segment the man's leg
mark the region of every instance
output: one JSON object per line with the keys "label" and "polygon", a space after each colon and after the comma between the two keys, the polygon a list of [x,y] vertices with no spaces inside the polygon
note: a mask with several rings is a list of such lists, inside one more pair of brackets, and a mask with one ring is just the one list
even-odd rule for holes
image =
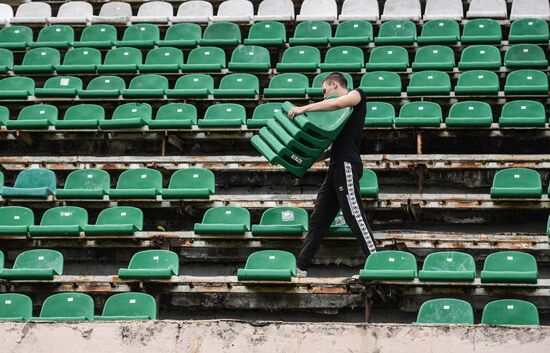
{"label": "man's leg", "polygon": [[359,181],[362,175],[362,166],[358,165],[352,165],[347,162],[342,162],[335,165],[334,172],[334,181],[340,206],[346,222],[359,242],[363,253],[367,256],[371,253],[376,252],[376,248],[373,233],[366,218],[361,199]]}
{"label": "man's leg", "polygon": [[307,271],[310,265],[310,261],[319,249],[322,239],[327,232],[332,222],[339,210],[338,199],[334,187],[331,167],[327,174],[318,193],[314,208],[311,216],[309,220],[309,228],[297,260],[297,266],[300,270]]}

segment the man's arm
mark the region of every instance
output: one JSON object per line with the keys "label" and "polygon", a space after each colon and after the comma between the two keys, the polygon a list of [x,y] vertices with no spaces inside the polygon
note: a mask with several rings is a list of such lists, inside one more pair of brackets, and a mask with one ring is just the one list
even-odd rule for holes
{"label": "man's arm", "polygon": [[360,93],[354,90],[347,94],[347,95],[332,99],[328,99],[300,107],[295,107],[290,110],[288,114],[289,119],[293,119],[297,115],[303,114],[307,112],[322,111],[331,111],[355,106],[360,103],[361,99]]}

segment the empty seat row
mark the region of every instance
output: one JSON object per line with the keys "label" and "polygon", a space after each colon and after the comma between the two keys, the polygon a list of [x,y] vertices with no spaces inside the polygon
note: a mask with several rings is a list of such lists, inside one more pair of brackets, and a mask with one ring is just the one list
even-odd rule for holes
{"label": "empty seat row", "polygon": [[134,292],[115,294],[106,299],[101,316],[94,315],[94,300],[86,293],[60,293],[49,296],[43,303],[38,317],[32,317],[33,306],[32,301],[27,295],[15,293],[6,293],[0,294],[0,321],[60,321],[121,320],[155,320],[157,316],[157,308],[155,299],[149,294]]}
{"label": "empty seat row", "polygon": [[[461,36],[458,22],[450,20],[436,20],[425,23],[422,27],[421,33],[418,37],[416,26],[412,21],[388,21],[381,25],[378,34],[374,36],[372,24],[366,21],[357,20],[343,22],[337,26],[334,36],[330,23],[322,21],[309,21],[301,23],[295,29],[292,37],[287,39],[285,24],[274,21],[267,21],[254,24],[250,29],[248,38],[244,39],[244,44],[267,46],[284,46],[287,42],[291,45],[363,45],[373,42],[378,45],[399,44],[455,44],[460,40],[462,44],[493,43],[500,43],[503,38],[501,28],[498,22],[487,19],[477,19],[465,24]],[[117,47],[151,48],[156,46],[186,48],[199,46],[237,46],[243,42],[239,26],[230,22],[222,22],[209,25],[203,32],[199,25],[192,23],[181,23],[169,27],[161,40],[159,27],[152,24],[140,24],[126,27],[122,39],[118,38],[117,30],[114,26],[105,24],[86,27],[82,32],[77,42],[73,28],[67,25],[53,25],[41,29],[35,42],[32,29],[24,26],[13,26],[0,29],[0,48],[19,49],[42,47],[62,48],[75,47],[108,48]],[[543,20],[525,19],[512,22],[508,38],[511,43],[547,43],[549,38],[548,24]]]}
{"label": "empty seat row", "polygon": [[27,169],[20,172],[17,177],[13,187],[4,186],[1,193],[3,198],[46,198],[52,194],[59,199],[103,199],[107,197],[111,199],[155,199],[162,196],[163,199],[200,198],[207,198],[215,192],[215,181],[214,174],[206,169],[195,168],[181,169],[172,174],[168,187],[163,189],[163,180],[162,175],[158,170],[147,168],[137,168],[123,171],[117,181],[116,189],[111,188],[110,175],[106,171],[99,169],[82,169],[71,172],[67,178],[63,189],[57,189],[57,182],[55,173],[48,169]]}
{"label": "empty seat row", "polygon": [[[50,4],[43,2],[35,2],[19,5],[15,17],[9,4],[0,8],[0,23],[100,23],[155,22],[159,23],[180,22],[238,21],[247,22],[270,19],[285,21],[325,20],[330,21],[354,19],[376,20],[407,19],[415,20],[444,19],[449,18],[461,20],[464,16],[463,0],[428,0],[422,17],[420,0],[401,1],[397,0],[385,0],[382,14],[380,14],[378,0],[345,0],[339,14],[336,0],[303,0],[299,14],[295,16],[294,5],[291,0],[262,0],[255,16],[252,2],[245,0],[228,0],[221,3],[215,16],[211,2],[194,0],[182,3],[177,9],[175,17],[173,5],[160,1],[154,1],[141,5],[135,17],[129,4],[122,2],[111,2],[103,5],[98,15],[94,15],[92,5],[83,1],[74,1],[60,6],[57,16],[53,16]],[[488,17],[499,18],[508,18],[506,0],[472,0],[466,12],[466,18]],[[514,0],[509,19],[534,17],[550,20],[550,8],[546,0]]]}
{"label": "empty seat row", "polygon": [[[136,231],[143,231],[143,213],[139,208],[127,206],[120,206],[108,208],[101,211],[97,218],[95,224],[88,224],[88,214],[86,210],[80,207],[72,206],[63,206],[51,208],[46,211],[38,225],[34,225],[34,214],[29,208],[17,206],[0,207],[0,236],[5,235],[58,236],[78,236],[82,234],[87,236],[122,235],[133,235]],[[85,193],[94,190],[80,189],[75,191]]]}

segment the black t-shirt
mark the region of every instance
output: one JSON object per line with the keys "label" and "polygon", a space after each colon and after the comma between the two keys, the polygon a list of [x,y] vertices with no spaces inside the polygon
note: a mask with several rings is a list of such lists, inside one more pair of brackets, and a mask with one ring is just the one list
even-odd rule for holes
{"label": "black t-shirt", "polygon": [[360,89],[355,89],[361,96],[361,102],[355,106],[352,113],[341,132],[333,143],[331,150],[330,163],[333,164],[341,162],[348,162],[352,164],[362,164],[360,153],[363,130],[366,112],[366,97],[364,92]]}

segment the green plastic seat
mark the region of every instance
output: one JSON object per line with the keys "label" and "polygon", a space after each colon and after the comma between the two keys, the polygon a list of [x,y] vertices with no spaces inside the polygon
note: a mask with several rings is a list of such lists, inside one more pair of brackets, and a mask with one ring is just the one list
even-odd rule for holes
{"label": "green plastic seat", "polygon": [[279,47],[285,45],[286,41],[286,32],[285,25],[282,23],[274,21],[264,21],[262,22],[254,23],[249,31],[248,37],[244,41],[244,45],[273,46]]}
{"label": "green plastic seat", "polygon": [[451,90],[451,83],[449,75],[447,73],[439,71],[431,71],[423,71],[415,73],[411,76],[407,90],[407,95],[449,95]]}
{"label": "green plastic seat", "polygon": [[293,37],[289,39],[289,45],[324,45],[328,44],[329,37],[332,37],[332,31],[331,26],[328,22],[320,21],[307,21],[298,23],[294,31]]}
{"label": "green plastic seat", "polygon": [[172,98],[208,98],[208,96],[213,94],[214,88],[214,80],[210,75],[202,74],[190,74],[182,76],[177,80],[173,89],[166,90],[167,97]]}
{"label": "green plastic seat", "polygon": [[317,48],[309,46],[297,46],[288,48],[284,51],[282,59],[279,63],[276,64],[276,70],[279,72],[313,72],[317,70],[321,62],[320,52]]}
{"label": "green plastic seat", "polygon": [[427,256],[424,262],[423,268],[419,272],[419,279],[422,281],[447,281],[451,282],[458,281],[464,281],[471,282],[475,279],[476,271],[475,262],[472,256],[466,253],[451,251],[441,252],[433,253]]}
{"label": "green plastic seat", "polygon": [[[296,158],[293,160],[289,160],[280,156],[274,151],[272,147],[265,142],[263,138],[258,135],[256,135],[251,138],[251,143],[256,150],[262,155],[272,164],[276,164],[281,166],[293,174],[299,177],[303,176],[307,169],[302,163],[296,163]],[[299,162],[303,162],[300,158]],[[260,131],[264,130],[262,128]]]}
{"label": "green plastic seat", "polygon": [[169,86],[168,80],[166,77],[154,74],[145,74],[143,75],[137,76],[132,79],[128,88],[127,89],[123,89],[121,93],[124,98],[163,98],[165,90],[167,90]]}
{"label": "green plastic seat", "polygon": [[56,120],[54,123],[56,129],[97,129],[100,121],[105,120],[105,113],[104,109],[101,105],[93,104],[78,104],[69,107],[66,111],[63,120]]}
{"label": "green plastic seat", "polygon": [[363,20],[352,20],[348,21],[340,22],[336,29],[334,37],[329,37],[329,43],[332,45],[364,45],[372,42],[374,37],[372,24],[370,22]]}
{"label": "green plastic seat", "polygon": [[35,84],[34,80],[28,77],[7,77],[0,80],[0,99],[26,99],[30,96],[34,95]]}
{"label": "green plastic seat", "polygon": [[[280,102],[272,102],[268,103],[264,103],[257,106],[254,110],[252,118],[248,119],[246,123],[249,128],[260,128],[266,126],[267,122],[273,119],[276,112],[280,112],[282,103]],[[265,89],[264,91],[264,98],[265,96]]]}
{"label": "green plastic seat", "polygon": [[508,39],[509,43],[547,43],[550,38],[548,24],[545,20],[532,18],[530,19],[526,18],[513,21],[510,27]]}
{"label": "green plastic seat", "polygon": [[195,106],[185,103],[171,103],[162,106],[158,109],[154,120],[148,122],[150,129],[165,129],[186,128],[190,128],[194,125],[197,125],[197,111]]}
{"label": "green plastic seat", "polygon": [[504,59],[505,66],[508,68],[548,68],[548,61],[542,48],[535,44],[513,44],[506,52]]}
{"label": "green plastic seat", "polygon": [[[34,224],[34,216],[33,211],[26,207],[16,206],[5,206],[0,208],[0,235],[26,235],[28,232],[28,227]],[[0,266],[0,269],[4,266]]]}
{"label": "green plastic seat", "polygon": [[325,62],[320,64],[321,71],[334,71],[357,72],[362,70],[364,66],[364,57],[362,49],[351,46],[337,46],[339,47],[330,48],[327,52],[325,58]]}
{"label": "green plastic seat", "polygon": [[237,24],[229,22],[215,22],[208,25],[204,31],[202,39],[199,40],[199,44],[202,46],[236,46],[241,43],[241,32],[239,27]]}
{"label": "green plastic seat", "polygon": [[225,75],[221,80],[218,89],[214,89],[214,98],[255,98],[259,93],[259,80],[257,76],[246,73]]}
{"label": "green plastic seat", "polygon": [[375,71],[364,74],[360,83],[360,87],[367,96],[397,96],[401,95],[402,87],[401,79],[397,73],[385,71]]}
{"label": "green plastic seat", "polygon": [[296,260],[293,254],[287,251],[275,250],[263,250],[255,252],[248,257],[244,269],[238,269],[237,275],[238,281],[291,281],[292,277],[296,276]]}
{"label": "green plastic seat", "polygon": [[395,118],[395,127],[439,127],[442,122],[442,111],[440,105],[434,102],[422,101],[417,102],[410,102],[403,105],[400,110],[399,116]]}
{"label": "green plastic seat", "polygon": [[8,120],[5,125],[9,129],[48,129],[49,126],[52,126],[57,119],[58,115],[58,110],[54,105],[44,104],[36,104],[34,105],[25,106],[19,113],[17,120]]}
{"label": "green plastic seat", "polygon": [[513,283],[537,283],[538,273],[537,263],[533,255],[527,253],[515,251],[503,251],[491,254],[486,258],[480,278],[482,283],[492,283],[496,282]]}
{"label": "green plastic seat", "polygon": [[480,94],[491,95],[497,95],[500,88],[499,78],[495,72],[483,70],[472,70],[470,71],[466,71],[460,74],[455,89],[455,94],[460,95],[476,95]]}
{"label": "green plastic seat", "polygon": [[113,236],[122,235],[133,235],[135,232],[143,230],[143,213],[139,208],[127,206],[118,206],[102,210],[98,216],[95,224],[83,226],[83,230],[86,236],[100,236],[109,235]]}
{"label": "green plastic seat", "polygon": [[418,44],[456,44],[460,39],[460,30],[458,22],[453,20],[443,19],[438,19],[425,22],[422,26],[421,35],[417,38]]}
{"label": "green plastic seat", "polygon": [[365,264],[364,269],[360,270],[359,277],[362,280],[414,280],[417,276],[417,264],[414,255],[410,253],[401,251],[381,251],[370,254],[367,259]]}
{"label": "green plastic seat", "polygon": [[250,214],[248,210],[242,207],[226,206],[221,206],[208,209],[204,215],[202,223],[195,223],[194,227],[194,231],[196,234],[219,235],[243,235],[251,229],[250,224]]}
{"label": "green plastic seat", "polygon": [[480,101],[464,101],[462,102],[454,103],[451,107],[449,113],[445,121],[447,127],[477,126],[482,127],[490,127],[493,121],[491,107],[488,103]]}
{"label": "green plastic seat", "polygon": [[539,315],[536,306],[529,302],[515,299],[501,299],[490,302],[486,305],[482,313],[481,324],[493,325],[497,325],[501,326],[506,325],[526,325],[539,326]]}
{"label": "green plastic seat", "polygon": [[461,39],[462,44],[482,43],[500,43],[502,39],[502,31],[499,22],[495,20],[489,19],[475,19],[469,21],[465,23],[462,34]]}
{"label": "green plastic seat", "polygon": [[259,130],[259,135],[277,155],[288,160],[301,167],[305,170],[315,162],[315,156],[316,156],[323,152],[318,149],[309,147],[304,145],[292,138],[292,137],[275,119],[267,122],[266,127]]}
{"label": "green plastic seat", "polygon": [[72,76],[56,76],[48,79],[42,88],[36,88],[34,93],[36,97],[66,97],[73,98],[77,96],[77,91],[83,89],[82,82],[80,78]]}
{"label": "green plastic seat", "polygon": [[101,49],[109,49],[113,46],[117,39],[117,31],[115,27],[111,25],[107,24],[95,24],[90,26],[85,27],[81,33],[80,40],[74,42],[74,47],[85,47]]}
{"label": "green plastic seat", "polygon": [[125,80],[120,77],[116,76],[100,76],[92,79],[88,84],[85,90],[78,90],[77,93],[80,98],[118,98],[120,95],[122,90],[126,88]]}
{"label": "green plastic seat", "polygon": [[33,40],[33,34],[32,30],[28,27],[24,26],[8,26],[10,27],[5,27],[0,30],[0,48],[4,48],[14,50],[18,50],[27,48]]}
{"label": "green plastic seat", "polygon": [[58,189],[55,196],[59,199],[102,199],[109,193],[110,185],[110,176],[107,171],[99,169],[80,169],[70,173],[67,178],[63,189]]}
{"label": "green plastic seat", "polygon": [[451,71],[455,65],[455,59],[453,50],[449,47],[438,45],[431,45],[422,47],[417,50],[412,66],[412,70],[440,70]]}
{"label": "green plastic seat", "polygon": [[118,178],[116,189],[111,189],[109,193],[111,199],[154,199],[160,194],[162,187],[162,175],[158,170],[146,168],[138,168],[124,171]]}
{"label": "green plastic seat", "polygon": [[13,72],[17,74],[42,73],[52,73],[54,70],[56,65],[60,65],[60,52],[54,48],[35,48],[26,52],[21,65],[13,65]]}
{"label": "green plastic seat", "polygon": [[62,65],[56,65],[55,69],[57,73],[95,73],[97,65],[101,65],[101,54],[98,49],[90,48],[77,48],[70,50],[65,54],[64,59]]}
{"label": "green plastic seat", "polygon": [[5,73],[12,70],[13,68],[14,60],[13,53],[9,50],[0,48],[0,74]]}
{"label": "green plastic seat", "polygon": [[74,31],[72,27],[67,25],[51,25],[42,28],[38,35],[37,41],[29,43],[29,46],[33,48],[41,47],[60,48],[67,48],[73,45],[74,39]]}
{"label": "green plastic seat", "polygon": [[125,30],[121,41],[115,41],[115,46],[120,47],[149,48],[154,47],[156,43],[160,40],[160,32],[158,26],[151,24],[142,23],[144,24],[136,24],[128,26]]}
{"label": "green plastic seat", "polygon": [[491,189],[491,197],[496,198],[502,197],[523,198],[540,198],[542,194],[541,176],[537,171],[526,168],[508,168],[497,172],[494,177]]}
{"label": "green plastic seat", "polygon": [[371,102],[369,101],[366,106],[365,127],[392,127],[395,119],[395,111],[394,107],[390,104],[386,102]]}
{"label": "green plastic seat", "polygon": [[131,47],[123,47],[109,50],[106,54],[103,64],[97,65],[97,71],[100,73],[135,73],[138,69],[138,65],[142,64],[142,53],[139,49]]}
{"label": "green plastic seat", "polygon": [[40,225],[31,225],[29,228],[29,232],[31,236],[79,236],[83,226],[88,223],[88,214],[86,210],[80,207],[72,206],[61,206],[48,209],[43,216]]}
{"label": "green plastic seat", "polygon": [[63,271],[63,256],[59,251],[44,249],[37,249],[33,250],[28,250],[20,253],[16,258],[12,269],[5,268],[1,270],[0,275],[1,278],[13,280],[24,279],[28,279],[32,280],[36,279],[51,280],[56,275],[62,275]]}
{"label": "green plastic seat", "polygon": [[[0,125],[4,125],[5,126],[7,120],[8,122],[10,115],[10,113],[8,108],[4,106],[0,106]],[[0,185],[1,187],[3,184],[3,174],[0,178],[2,179],[2,183]]]}
{"label": "green plastic seat", "polygon": [[215,177],[211,170],[199,168],[188,168],[186,169],[178,170],[171,176],[168,188],[162,188],[162,195],[163,199],[183,199],[187,198],[192,199],[207,199],[215,193]]}
{"label": "green plastic seat", "polygon": [[27,169],[20,172],[17,177],[13,187],[4,186],[2,190],[2,198],[46,198],[56,192],[56,177],[53,171],[46,169]]}
{"label": "green plastic seat", "polygon": [[98,123],[101,129],[113,129],[136,128],[146,126],[152,118],[152,106],[146,103],[126,103],[118,106],[114,111],[110,120],[102,120]]}
{"label": "green plastic seat", "polygon": [[264,89],[263,94],[264,98],[291,97],[298,97],[305,98],[307,90],[309,86],[309,80],[305,75],[296,73],[285,73],[274,76],[269,83],[269,87]]}
{"label": "green plastic seat", "polygon": [[347,224],[344,218],[343,214],[341,210],[340,209],[338,213],[331,224],[327,233],[327,235],[332,236],[352,236],[353,234],[350,227]]}
{"label": "green plastic seat", "polygon": [[442,298],[440,299],[434,299],[426,301],[421,305],[416,322],[418,324],[443,325],[455,324],[474,325],[474,315],[472,306],[467,302],[462,300],[449,298]]}
{"label": "green plastic seat", "polygon": [[88,294],[72,292],[69,293],[60,293],[49,296],[44,302],[41,309],[40,316],[36,318],[32,318],[32,320],[63,321],[89,321],[93,320],[94,314],[94,301]]}
{"label": "green plastic seat", "polygon": [[240,127],[246,124],[246,112],[243,106],[239,104],[229,103],[218,104],[210,105],[206,111],[203,119],[198,119],[198,127]]}
{"label": "green plastic seat", "polygon": [[515,100],[507,103],[503,106],[499,120],[499,126],[504,127],[544,127],[547,120],[546,117],[545,108],[543,104],[539,102],[531,100]]}
{"label": "green plastic seat", "polygon": [[[328,140],[332,140],[336,139],[341,130],[344,126],[352,111],[350,108],[344,108],[342,109],[326,112],[310,112],[296,116],[293,120],[297,126],[301,128],[303,132],[307,133],[313,136],[318,136],[319,139]],[[294,106],[287,102],[281,106],[283,111],[286,113]],[[336,97],[328,97],[332,99]],[[319,146],[319,144],[315,144],[314,145]]]}
{"label": "green plastic seat", "polygon": [[255,71],[262,72],[267,72],[271,68],[269,51],[266,48],[258,46],[247,45],[245,46],[241,46],[233,50],[230,62],[228,66],[230,71],[240,72],[251,72]]}
{"label": "green plastic seat", "polygon": [[183,72],[219,72],[226,67],[226,56],[223,49],[215,47],[202,47],[191,50],[188,56],[187,62],[180,67]]}
{"label": "green plastic seat", "polygon": [[497,47],[488,45],[473,45],[465,48],[462,52],[458,66],[460,70],[480,69],[484,69],[488,70],[493,69],[498,70],[501,65],[501,60],[500,51]]}
{"label": "green plastic seat", "polygon": [[192,23],[178,23],[170,26],[167,29],[163,40],[159,40],[156,44],[160,47],[190,48],[195,47],[202,36],[202,32],[201,28],[198,24]]}
{"label": "green plastic seat", "polygon": [[379,29],[378,35],[374,39],[375,44],[412,44],[416,41],[417,37],[416,25],[412,21],[408,20],[390,20],[382,23]]}
{"label": "green plastic seat", "polygon": [[[322,84],[324,79],[334,72],[325,72],[319,74],[314,77],[311,87],[307,89],[307,94],[311,97],[323,97]],[[345,72],[339,72],[346,78],[347,82],[347,88],[350,92],[353,88],[353,80],[350,74]]]}
{"label": "green plastic seat", "polygon": [[113,320],[155,320],[157,317],[157,311],[156,302],[153,296],[143,293],[129,292],[131,293],[119,293],[111,296],[106,300],[101,316],[95,316],[94,320],[104,321]]}
{"label": "green plastic seat", "polygon": [[363,174],[359,182],[361,196],[371,198],[377,198],[379,190],[377,176],[375,172],[369,169],[363,169]]}
{"label": "green plastic seat", "polygon": [[365,65],[366,71],[375,71],[379,70],[390,71],[405,71],[409,66],[409,56],[407,51],[405,48],[397,46],[380,46],[382,47],[377,47],[372,50],[368,61]]}
{"label": "green plastic seat", "polygon": [[270,208],[263,213],[261,217],[260,223],[256,225],[252,225],[252,235],[257,236],[268,236],[291,235],[301,236],[305,232],[308,230],[308,215],[305,209],[294,207],[287,207],[283,206]]}
{"label": "green plastic seat", "polygon": [[549,237],[550,237],[550,215],[549,218],[547,222],[547,230],[546,232]]}
{"label": "green plastic seat", "polygon": [[161,47],[149,51],[146,57],[145,64],[138,65],[139,73],[175,73],[179,72],[180,67],[184,62],[183,52],[179,49],[171,47]]}
{"label": "green plastic seat", "polygon": [[28,321],[32,316],[32,303],[31,299],[27,296],[22,294],[12,293],[4,293],[0,295],[0,321]]}
{"label": "green plastic seat", "polygon": [[524,69],[511,72],[507,75],[504,89],[504,93],[507,95],[511,94],[524,95],[548,95],[548,78],[544,72],[534,70]]}
{"label": "green plastic seat", "polygon": [[173,276],[179,276],[179,258],[177,254],[171,251],[163,250],[144,250],[133,255],[127,268],[120,268],[118,274],[119,278],[124,279],[169,279]]}

